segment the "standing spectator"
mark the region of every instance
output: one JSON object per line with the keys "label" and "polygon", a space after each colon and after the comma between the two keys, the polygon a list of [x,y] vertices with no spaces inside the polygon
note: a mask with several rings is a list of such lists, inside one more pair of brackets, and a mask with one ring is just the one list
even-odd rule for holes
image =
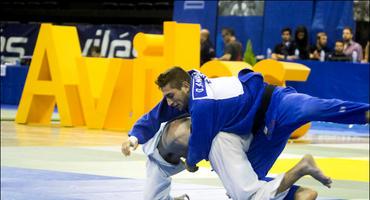
{"label": "standing spectator", "polygon": [[291,60],[296,59],[295,52],[296,47],[295,43],[291,40],[291,34],[292,32],[290,28],[285,28],[281,30],[282,43],[276,45],[272,54],[272,58],[275,59],[280,59]]}
{"label": "standing spectator", "polygon": [[215,57],[215,52],[214,47],[210,40],[209,39],[210,32],[206,29],[202,29],[201,32],[201,37],[200,35],[201,43],[201,66],[205,63],[209,61],[213,58]]}
{"label": "standing spectator", "polygon": [[298,26],[295,31],[295,42],[296,46],[299,51],[299,57],[298,59],[306,60],[309,59],[309,47],[308,32],[306,27],[304,26]]}
{"label": "standing spectator", "polygon": [[356,41],[360,44],[363,49],[365,49],[368,41],[369,41],[370,29],[369,24],[370,20],[369,11],[370,1],[368,0],[353,0],[353,12],[356,30],[355,28],[355,34]]}
{"label": "standing spectator", "polygon": [[224,51],[224,55],[222,57],[218,58],[219,60],[228,61],[242,61],[242,54],[243,52],[241,43],[236,39],[235,34],[233,29],[227,28],[223,28],[222,31],[222,35],[225,45]]}
{"label": "standing spectator", "polygon": [[351,57],[353,52],[357,52],[357,61],[361,61],[363,57],[363,52],[362,48],[360,44],[353,41],[353,33],[352,28],[348,27],[345,27],[343,30],[343,36],[342,34],[344,45],[344,54]]}
{"label": "standing spectator", "polygon": [[335,48],[333,52],[327,56],[330,61],[350,61],[351,59],[351,57],[344,54],[344,45],[343,41],[338,40],[335,44]]}
{"label": "standing spectator", "polygon": [[327,36],[325,32],[318,32],[316,38],[316,45],[310,47],[310,59],[317,60],[321,59],[320,58],[320,54],[322,50],[323,50],[326,56],[331,52],[327,46]]}
{"label": "standing spectator", "polygon": [[364,60],[363,58],[362,63],[369,63],[370,61],[369,62],[370,47],[370,41],[368,41],[365,48],[364,55]]}

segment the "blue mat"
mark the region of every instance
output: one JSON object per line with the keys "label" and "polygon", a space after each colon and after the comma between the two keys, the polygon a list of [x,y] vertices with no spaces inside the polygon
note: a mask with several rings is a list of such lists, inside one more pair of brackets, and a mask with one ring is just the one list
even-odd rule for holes
{"label": "blue mat", "polygon": [[[84,199],[95,200],[113,199],[132,200],[142,200],[145,180],[131,179],[83,174],[51,171],[45,170],[27,169],[8,167],[1,167],[1,199],[22,200],[28,200],[32,199],[43,200],[80,200]],[[192,200],[199,199],[210,200],[227,199],[225,195],[225,190],[221,187],[214,187],[201,185],[187,184],[179,184],[173,183],[172,192],[176,195],[186,193],[190,196]]]}

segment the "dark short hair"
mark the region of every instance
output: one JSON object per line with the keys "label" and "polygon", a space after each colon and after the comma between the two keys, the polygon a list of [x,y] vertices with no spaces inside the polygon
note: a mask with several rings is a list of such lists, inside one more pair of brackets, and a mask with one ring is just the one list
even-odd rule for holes
{"label": "dark short hair", "polygon": [[317,38],[318,40],[322,37],[320,36],[326,36],[328,35],[324,32],[318,32],[316,36],[316,40]]}
{"label": "dark short hair", "polygon": [[159,87],[159,88],[163,88],[164,87],[169,83],[172,88],[175,88],[180,89],[182,86],[182,84],[184,81],[190,84],[190,75],[183,69],[181,67],[175,66],[160,74],[155,82]]}
{"label": "dark short hair", "polygon": [[344,41],[342,40],[336,40],[335,44],[336,43],[339,43],[337,42],[344,44]]}
{"label": "dark short hair", "polygon": [[283,32],[288,31],[291,36],[292,32],[292,30],[288,27],[286,27],[282,29],[281,33],[285,33]]}
{"label": "dark short hair", "polygon": [[342,29],[345,30],[346,29],[350,31],[351,34],[353,34],[353,31],[351,27],[347,26],[346,26]]}
{"label": "dark short hair", "polygon": [[233,29],[229,28],[225,27],[227,28],[222,28],[222,31],[226,31],[228,33],[232,36],[235,36],[235,33]]}

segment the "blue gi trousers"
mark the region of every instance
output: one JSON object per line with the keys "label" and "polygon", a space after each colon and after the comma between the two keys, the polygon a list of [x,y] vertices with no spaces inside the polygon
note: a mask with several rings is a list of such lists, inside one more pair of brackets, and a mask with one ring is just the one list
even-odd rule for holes
{"label": "blue gi trousers", "polygon": [[[273,130],[271,133],[265,134],[264,127],[261,127],[255,136],[250,146],[247,156],[255,171],[260,179],[266,180],[266,176],[269,171],[284,148],[292,132],[301,126],[312,121],[321,121],[348,124],[367,124],[365,115],[367,110],[369,112],[369,104],[338,100],[340,99],[322,99],[299,93],[296,93],[294,89],[290,88],[277,87],[273,93],[269,107],[266,113],[265,118],[273,122]],[[298,188],[297,186],[293,186],[285,199],[293,199],[294,193]],[[269,123],[268,121],[264,123]]]}

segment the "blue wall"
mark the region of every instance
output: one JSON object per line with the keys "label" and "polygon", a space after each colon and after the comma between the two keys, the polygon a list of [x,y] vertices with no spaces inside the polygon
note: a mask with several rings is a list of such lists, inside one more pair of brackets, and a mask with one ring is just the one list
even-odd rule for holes
{"label": "blue wall", "polygon": [[[281,41],[281,29],[286,27],[290,27],[293,32],[292,37],[294,37],[294,30],[296,26],[302,25],[306,26],[309,32],[311,23],[313,10],[313,1],[301,1],[297,2],[287,1],[265,1],[264,17],[262,43],[262,49],[264,54],[268,48],[273,49],[275,45]],[[257,53],[261,53],[260,51]]]}
{"label": "blue wall", "polygon": [[346,62],[330,62],[308,61],[297,61],[312,69],[306,82],[288,82],[287,85],[295,88],[299,92],[322,98],[328,99],[335,98],[350,101],[354,101],[366,103],[369,103],[369,80],[370,72],[369,65],[365,64]]}
{"label": "blue wall", "polygon": [[[320,31],[324,31],[328,33],[329,46],[332,47],[335,41],[341,38],[341,32],[344,26],[351,26],[355,31],[355,24],[353,18],[353,0],[339,1],[318,0],[304,1],[270,1],[264,1],[264,16],[217,16],[217,1],[175,1],[174,14],[173,19],[178,22],[199,23],[205,28],[209,28],[211,32],[211,39],[216,45],[217,55],[222,54],[223,46],[220,34],[222,27],[229,27],[234,29],[238,40],[240,40],[244,47],[248,39],[251,39],[255,54],[265,54],[267,48],[273,48],[277,43],[281,42],[281,29],[285,27],[290,27],[293,31],[293,36],[295,28],[299,25],[305,25],[310,33],[309,37],[312,45],[315,41],[316,33]],[[203,6],[196,9],[184,9],[187,2],[197,2]]]}
{"label": "blue wall", "polygon": [[174,11],[173,20],[178,22],[189,23],[196,23],[201,24],[201,29],[208,29],[210,32],[210,36],[211,40],[215,45],[216,29],[217,13],[217,9],[218,1],[174,1]]}

